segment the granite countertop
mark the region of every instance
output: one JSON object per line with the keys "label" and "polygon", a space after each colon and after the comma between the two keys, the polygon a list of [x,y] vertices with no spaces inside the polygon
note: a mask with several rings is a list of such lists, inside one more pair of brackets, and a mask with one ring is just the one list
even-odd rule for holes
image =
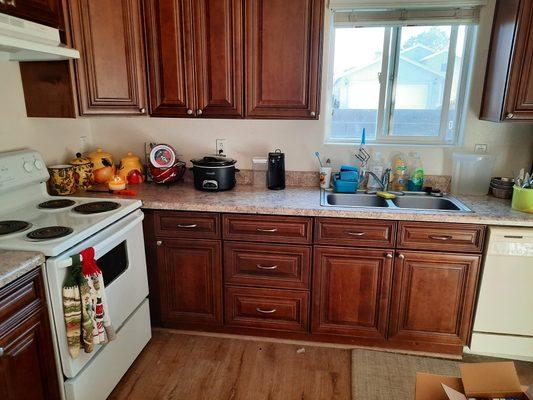
{"label": "granite countertop", "polygon": [[[358,218],[437,222],[473,223],[493,225],[533,227],[533,214],[519,212],[511,209],[510,200],[503,200],[488,196],[456,196],[475,213],[401,210],[362,208],[324,207],[320,206],[320,190],[316,188],[307,188],[289,187],[281,191],[272,191],[265,188],[257,188],[251,185],[238,185],[233,190],[224,192],[204,192],[196,190],[190,183],[180,183],[168,186],[149,183],[129,187],[136,190],[138,199],[142,200],[144,209],[216,212],[264,214]],[[92,197],[101,197],[114,196],[105,193],[86,193]]]}
{"label": "granite countertop", "polygon": [[0,250],[0,288],[1,288],[27,273],[45,263],[44,255],[42,253],[30,251],[22,251]]}

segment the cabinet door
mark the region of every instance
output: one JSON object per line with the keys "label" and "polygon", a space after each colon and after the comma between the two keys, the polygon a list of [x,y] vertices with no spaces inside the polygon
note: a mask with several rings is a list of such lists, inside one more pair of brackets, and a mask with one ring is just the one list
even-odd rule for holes
{"label": "cabinet door", "polygon": [[136,115],[145,113],[145,75],[143,51],[144,47],[141,24],[140,0],[71,0],[69,3],[73,44],[81,53],[80,59],[75,62],[80,115],[111,114],[129,114]]}
{"label": "cabinet door", "polygon": [[481,256],[443,253],[439,254],[433,253],[402,251],[397,257],[395,265],[389,334],[390,340],[395,340],[437,343],[462,346],[467,343],[471,329],[473,310],[478,279],[480,260]]}
{"label": "cabinet door", "polygon": [[313,285],[313,307],[312,332],[375,338],[386,338],[387,327],[388,307],[392,274],[393,251],[380,250],[358,250],[335,247],[319,247],[315,247]]}
{"label": "cabinet door", "polygon": [[320,90],[320,76],[322,52],[323,0],[246,0],[246,59],[247,63],[246,92],[246,116],[251,118],[302,119],[317,119],[319,112]]}
{"label": "cabinet door", "polygon": [[3,353],[0,357],[0,398],[8,400],[25,399],[38,400],[59,399],[58,384],[58,377],[56,373],[52,345],[52,340],[50,336],[50,328],[47,321],[47,310],[41,309],[12,329],[0,336],[0,343]]}
{"label": "cabinet door", "polygon": [[197,106],[196,115],[206,117],[242,117],[243,101],[243,0],[197,0],[193,2],[194,24],[194,44],[196,80],[197,86]]}
{"label": "cabinet door", "polygon": [[191,3],[187,0],[144,0],[144,4],[148,65],[150,112],[152,116],[168,116],[181,117],[192,116],[196,107],[193,54],[192,49],[192,20]]}
{"label": "cabinet door", "polygon": [[219,241],[201,240],[181,240],[163,240],[157,250],[157,271],[160,294],[161,319],[164,326],[171,327],[193,325],[220,325],[222,321],[222,285],[221,262],[221,245]]}
{"label": "cabinet door", "polygon": [[511,70],[510,75],[508,94],[505,115],[507,119],[520,120],[533,120],[533,0],[524,0],[520,2],[520,7],[518,15],[517,32],[515,37],[514,56],[510,66]]}
{"label": "cabinet door", "polygon": [[60,26],[60,15],[59,6],[60,2],[57,0],[0,0],[0,13],[8,14],[17,17],[29,20],[57,28]]}

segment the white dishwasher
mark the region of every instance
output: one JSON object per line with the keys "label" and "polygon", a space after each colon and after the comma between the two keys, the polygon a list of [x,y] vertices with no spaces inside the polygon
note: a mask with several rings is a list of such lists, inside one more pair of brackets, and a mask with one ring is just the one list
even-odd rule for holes
{"label": "white dishwasher", "polygon": [[523,228],[490,227],[487,251],[485,259],[470,349],[466,352],[533,361],[533,229]]}

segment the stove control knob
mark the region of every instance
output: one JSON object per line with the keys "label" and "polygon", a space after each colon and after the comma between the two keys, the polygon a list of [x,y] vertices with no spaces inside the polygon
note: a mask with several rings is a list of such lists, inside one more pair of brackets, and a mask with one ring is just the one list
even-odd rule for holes
{"label": "stove control knob", "polygon": [[23,166],[24,170],[28,173],[31,173],[33,169],[32,163],[31,165],[29,162],[24,162]]}
{"label": "stove control knob", "polygon": [[42,162],[43,161],[37,160],[35,160],[34,163],[35,168],[38,170],[42,170],[44,166]]}

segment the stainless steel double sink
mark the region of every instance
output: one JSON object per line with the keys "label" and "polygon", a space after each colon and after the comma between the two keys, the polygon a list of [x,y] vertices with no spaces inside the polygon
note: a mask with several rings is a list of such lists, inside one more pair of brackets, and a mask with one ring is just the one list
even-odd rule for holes
{"label": "stainless steel double sink", "polygon": [[375,194],[368,194],[362,191],[355,193],[337,193],[321,190],[321,205],[327,207],[366,208],[383,208],[399,210],[417,210],[447,212],[473,212],[467,206],[451,195],[444,195],[441,197],[435,197],[424,192],[402,193],[392,200],[386,199],[379,197]]}

